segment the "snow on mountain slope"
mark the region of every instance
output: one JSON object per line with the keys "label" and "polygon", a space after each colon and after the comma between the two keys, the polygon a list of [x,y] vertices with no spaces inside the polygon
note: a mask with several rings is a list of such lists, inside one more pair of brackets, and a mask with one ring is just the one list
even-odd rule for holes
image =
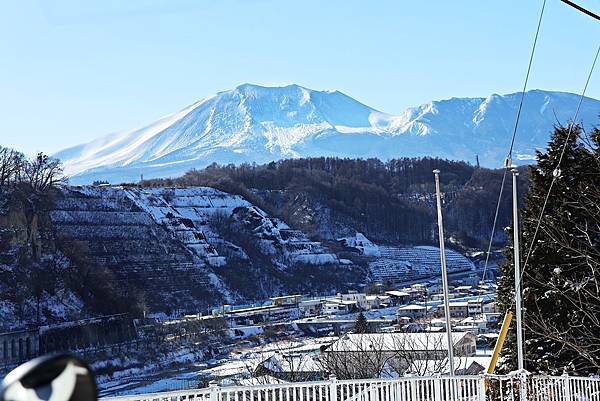
{"label": "snow on mountain slope", "polygon": [[[195,187],[193,188],[166,188],[124,189],[136,205],[149,214],[155,222],[167,228],[199,258],[205,260],[209,265],[220,266],[226,263],[226,256],[218,254],[215,244],[227,242],[228,247],[236,247],[211,230],[209,222],[212,216],[218,213],[235,218],[243,222],[248,231],[252,232],[264,252],[272,257],[274,263],[283,269],[295,263],[303,263],[311,265],[338,264],[338,257],[326,249],[320,242],[312,241],[301,231],[292,229],[282,220],[272,217],[240,196],[229,194],[209,187]],[[241,248],[236,250],[246,256]]]}
{"label": "snow on mountain slope", "polygon": [[[192,168],[202,168],[214,162],[221,164],[248,162],[264,163],[284,158],[315,156],[361,157],[377,157],[384,159],[407,156],[433,156],[472,161],[477,153],[483,165],[494,167],[501,166],[507,150],[520,97],[519,93],[504,95],[492,95],[486,98],[456,98],[428,103],[419,107],[407,109],[402,115],[394,116],[377,111],[340,92],[316,91],[294,85],[283,87],[267,87],[245,84],[232,90],[218,93],[143,128],[115,134],[59,152],[55,156],[62,159],[72,183],[86,183],[96,180],[120,181],[137,180],[143,174],[145,178],[177,176]],[[573,115],[578,99],[576,94],[535,90],[526,94],[515,150],[518,159],[525,163],[531,162],[535,150],[545,146],[553,125],[558,122],[565,123]],[[595,123],[600,106],[600,101],[585,98],[579,118],[588,127]]]}
{"label": "snow on mountain slope", "polygon": [[[248,297],[267,297],[282,293],[297,291],[297,284],[302,283],[324,291],[338,288],[337,275],[342,274],[349,281],[356,280],[362,282],[364,275],[353,266],[341,266],[338,257],[323,243],[312,240],[302,231],[292,229],[282,220],[270,215],[242,197],[206,187],[174,188],[141,188],[118,186],[63,186],[49,215],[52,223],[52,235],[75,241],[83,247],[91,264],[107,268],[120,280],[127,280],[148,296],[148,303],[152,310],[159,311],[166,307],[193,310],[210,302],[216,303],[221,297],[229,303]],[[328,274],[330,279],[315,283],[306,282],[306,274]],[[214,217],[222,218],[232,230],[215,230]],[[271,283],[262,287],[258,280]],[[256,281],[247,284],[246,279]]]}

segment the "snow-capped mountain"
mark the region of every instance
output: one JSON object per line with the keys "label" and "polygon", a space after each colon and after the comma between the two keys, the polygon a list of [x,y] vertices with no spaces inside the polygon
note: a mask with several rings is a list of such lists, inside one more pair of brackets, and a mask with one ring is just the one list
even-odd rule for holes
{"label": "snow-capped mountain", "polygon": [[[374,157],[385,159],[408,156],[434,156],[452,159],[474,161],[476,154],[484,166],[501,167],[507,151],[521,94],[493,95],[486,98],[455,98],[427,103],[419,107],[407,109],[403,114],[395,116],[375,110],[338,91],[316,91],[296,85],[281,87],[267,87],[245,84],[232,90],[223,92],[197,102],[144,128],[114,134],[61,151],[54,155],[64,161],[66,172],[74,183],[85,183],[97,180],[116,182],[154,177],[178,176],[192,168],[202,168],[214,162],[221,164],[248,162],[264,163],[284,158],[315,156]],[[575,94],[534,90],[526,93],[515,149],[516,157],[523,163],[531,162],[535,151],[544,147],[554,123],[565,123],[572,117],[579,98]],[[588,127],[595,123],[600,109],[600,101],[586,97],[579,118]]]}

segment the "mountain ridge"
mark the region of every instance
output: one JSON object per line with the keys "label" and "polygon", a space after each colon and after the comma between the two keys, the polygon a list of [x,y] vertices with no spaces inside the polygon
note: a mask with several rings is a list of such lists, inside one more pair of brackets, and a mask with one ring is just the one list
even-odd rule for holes
{"label": "mountain ridge", "polygon": [[[244,84],[232,90],[216,93],[144,127],[113,134],[58,152],[55,156],[63,160],[66,172],[74,183],[88,183],[94,180],[116,182],[139,179],[142,174],[146,178],[177,176],[192,168],[201,168],[213,163],[223,164],[249,162],[263,163],[286,158],[324,156],[357,158],[374,157],[382,159],[429,156],[458,160],[473,160],[477,154],[483,165],[500,167],[506,154],[521,92],[504,95],[493,94],[484,98],[454,98],[426,103],[420,106],[408,108],[400,115],[387,114],[366,105],[339,91],[316,91],[295,84],[281,87],[272,87]],[[522,164],[531,162],[537,149],[544,148],[554,123],[566,123],[573,115],[579,96],[565,92],[531,90],[526,93],[521,122],[515,147],[516,160]],[[588,127],[596,119],[600,101],[586,97],[579,118]]]}

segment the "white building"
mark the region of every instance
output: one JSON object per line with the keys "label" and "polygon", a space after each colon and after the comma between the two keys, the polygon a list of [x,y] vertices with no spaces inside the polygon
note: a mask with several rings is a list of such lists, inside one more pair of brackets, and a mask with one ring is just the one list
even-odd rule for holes
{"label": "white building", "polygon": [[341,315],[350,313],[358,309],[357,302],[355,301],[346,301],[335,299],[327,299],[322,306],[322,313],[328,315]]}
{"label": "white building", "polygon": [[299,294],[294,294],[296,295],[291,295],[275,297],[270,298],[271,301],[274,306],[294,306],[299,304],[302,300],[303,296]]}
{"label": "white building", "polygon": [[497,302],[494,301],[490,302],[484,303],[483,308],[483,313],[496,313],[497,311],[496,303]]}
{"label": "white building", "polygon": [[402,307],[398,308],[397,315],[399,317],[408,317],[414,320],[421,318],[426,316],[427,312],[427,307],[419,305],[407,305]]}
{"label": "white building", "polygon": [[391,301],[393,305],[403,305],[408,303],[410,296],[408,292],[396,290],[391,290],[393,291],[386,291],[385,294],[389,296]]}
{"label": "white building", "polygon": [[454,327],[455,330],[469,332],[476,335],[488,332],[487,324],[486,320],[482,318],[478,318],[470,316],[458,322],[460,323]]}
{"label": "white building", "polygon": [[391,302],[390,297],[391,296],[383,295],[367,295],[366,298],[367,309],[376,309],[389,306]]}
{"label": "white building", "polygon": [[363,309],[364,310],[368,309],[367,297],[365,293],[360,293],[356,291],[351,290],[346,294],[338,294],[338,298],[339,298],[343,301],[351,301],[356,302],[359,308]]}
{"label": "white building", "polygon": [[298,306],[301,316],[306,317],[311,316],[315,316],[320,314],[322,310],[323,300],[319,299],[312,299],[308,300],[304,300],[299,303]]}
{"label": "white building", "polygon": [[[357,352],[369,353],[376,352],[385,354],[406,353],[410,354],[412,359],[442,359],[447,357],[448,345],[446,333],[382,333],[380,334],[347,334],[343,336],[324,350],[324,352],[352,353]],[[476,355],[476,336],[466,332],[453,332],[452,337],[454,355],[458,357]]]}

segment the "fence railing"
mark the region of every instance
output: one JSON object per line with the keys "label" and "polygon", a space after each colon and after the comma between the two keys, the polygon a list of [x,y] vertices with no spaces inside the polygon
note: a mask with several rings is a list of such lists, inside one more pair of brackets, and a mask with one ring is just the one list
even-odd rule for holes
{"label": "fence railing", "polygon": [[362,380],[338,380],[333,377],[326,381],[306,382],[297,382],[278,384],[243,386],[228,386],[222,387],[213,382],[206,388],[108,398],[104,401],[600,401],[600,378],[588,378],[564,376],[535,376],[521,373],[516,375],[454,376],[406,377],[394,379]]}

